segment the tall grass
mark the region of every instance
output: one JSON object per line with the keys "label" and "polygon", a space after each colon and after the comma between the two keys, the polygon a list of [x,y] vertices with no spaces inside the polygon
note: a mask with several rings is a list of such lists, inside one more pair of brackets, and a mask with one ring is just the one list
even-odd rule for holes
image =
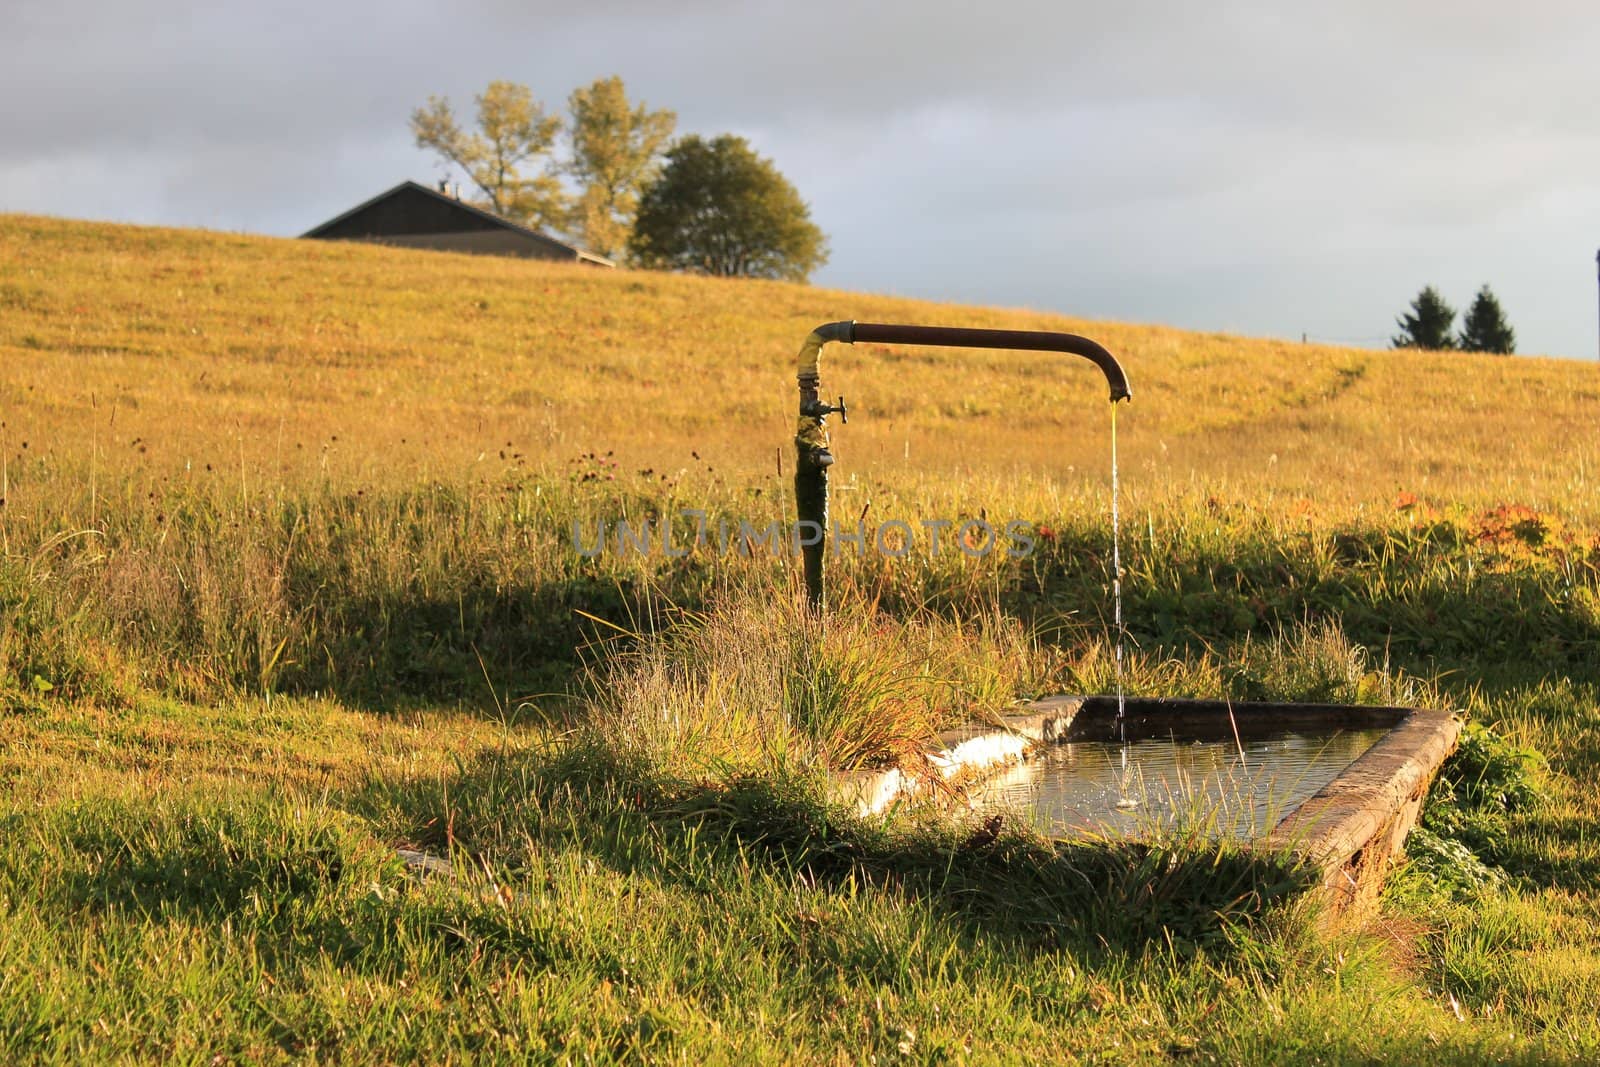
{"label": "tall grass", "polygon": [[[1600,817],[1589,771],[1600,757],[1600,565],[1593,368],[1553,361],[1363,352],[761,284],[14,217],[0,219],[0,816],[10,835],[0,868],[0,1055],[7,1059],[732,1061],[1154,1059],[1390,1061],[1596,1059],[1600,950],[1593,928]],[[1197,838],[1054,846],[1007,823],[877,825],[843,818],[820,800],[808,771],[892,760],[939,728],[1047,692],[1111,687],[1104,395],[1091,369],[1036,355],[839,347],[825,372],[863,415],[837,432],[833,505],[841,521],[1029,519],[1038,537],[1032,557],[847,553],[829,562],[837,611],[821,631],[797,609],[793,558],[693,550],[681,557],[574,551],[570,529],[701,508],[712,522],[787,518],[794,343],[817,322],[844,317],[1086,332],[1126,359],[1138,398],[1122,417],[1132,692],[1453,704],[1498,727],[1512,749],[1470,740],[1427,821],[1441,846],[1396,885],[1384,935],[1311,942],[1291,905],[1303,874]],[[390,859],[396,844],[447,854],[458,877],[416,883]],[[522,708],[591,714],[602,744]],[[1468,866],[1458,845],[1491,873],[1466,887],[1416,872]]]}
{"label": "tall grass", "polygon": [[[404,697],[482,700],[484,672],[515,700],[568,687],[585,644],[610,625],[650,629],[649,599],[699,613],[723,592],[740,590],[782,615],[795,594],[793,557],[696,547],[680,558],[614,550],[588,559],[573,546],[574,523],[590,539],[600,523],[692,506],[734,523],[749,513],[750,494],[713,483],[685,482],[666,500],[637,474],[601,484],[523,474],[512,486],[434,485],[379,491],[308,487],[243,497],[218,484],[157,485],[102,477],[94,504],[79,470],[52,467],[0,510],[9,550],[0,555],[0,689],[18,701],[93,699],[116,704],[141,689],[193,700],[275,692],[332,693],[368,704]],[[1404,510],[1292,524],[1252,513],[1217,512],[1200,499],[1181,494],[1131,511],[1144,536],[1125,553],[1128,632],[1147,665],[1242,663],[1275,634],[1328,625],[1390,664],[1427,677],[1443,662],[1471,677],[1532,670],[1595,679],[1589,649],[1600,636],[1600,552],[1592,535],[1555,517],[1532,513],[1507,531],[1497,512],[1458,510],[1426,519]],[[1039,545],[1029,559],[918,550],[901,559],[847,550],[829,562],[834,581],[888,618],[1015,619],[1061,659],[1051,677],[1077,677],[1076,687],[1104,691],[1109,528],[1093,488],[1073,493],[1022,483],[984,489],[989,514],[1031,516]],[[948,503],[912,482],[873,487],[876,497],[909,514],[945,514]],[[1312,643],[1282,661],[1303,671],[1319,655],[1327,690],[1349,693],[1350,665]],[[1232,684],[1240,697],[1318,688],[1309,681],[1239,676]]]}
{"label": "tall grass", "polygon": [[851,597],[824,622],[789,597],[773,603],[769,593],[747,591],[714,601],[704,612],[688,614],[653,637],[634,635],[631,645],[600,660],[588,684],[592,722],[599,731],[679,774],[799,770],[809,767],[853,769],[906,756],[932,743],[935,732],[973,719],[996,718],[1011,708],[1020,692],[1039,688],[1042,656],[1017,621],[995,614],[957,621],[927,612],[897,619]]}

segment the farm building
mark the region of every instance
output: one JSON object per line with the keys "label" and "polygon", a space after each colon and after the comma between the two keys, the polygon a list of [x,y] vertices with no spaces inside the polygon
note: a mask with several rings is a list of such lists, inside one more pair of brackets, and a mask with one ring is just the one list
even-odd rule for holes
{"label": "farm building", "polygon": [[570,245],[466,203],[445,192],[407,180],[301,235],[305,238],[331,240],[357,240],[417,248],[578,262],[610,267],[615,265],[611,260]]}

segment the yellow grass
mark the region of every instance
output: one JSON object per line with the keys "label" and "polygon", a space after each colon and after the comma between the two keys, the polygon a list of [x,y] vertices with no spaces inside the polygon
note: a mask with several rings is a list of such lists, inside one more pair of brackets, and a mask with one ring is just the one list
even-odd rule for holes
{"label": "yellow grass", "polygon": [[[1600,387],[1594,366],[1548,359],[1364,351],[847,293],[784,283],[721,280],[337,244],[0,216],[0,451],[12,466],[43,454],[117,471],[223,480],[251,491],[313,479],[351,487],[476,477],[505,462],[556,468],[591,450],[614,451],[623,468],[705,469],[742,484],[772,476],[793,430],[792,354],[813,324],[839,318],[1076,331],[1100,340],[1125,362],[1136,394],[1120,429],[1133,492],[1202,482],[1209,491],[1274,492],[1348,503],[1388,502],[1399,492],[1472,503],[1512,501],[1594,514]],[[824,389],[847,395],[854,417],[835,434],[842,476],[916,472],[1104,481],[1106,461],[1105,387],[1091,366],[1068,356],[832,345],[824,358]]]}
{"label": "yellow grass", "polygon": [[[1554,360],[1361,351],[748,282],[0,215],[0,822],[14,831],[0,855],[0,913],[0,1058],[438,1060],[497,1051],[587,1058],[832,1062],[899,1054],[978,1062],[1118,1055],[1226,1062],[1596,1060],[1598,810],[1590,781],[1600,753],[1600,544],[1594,488],[1600,385],[1592,366]],[[1127,897],[1096,897],[1102,918],[1165,887],[1178,935],[1111,934],[1017,886],[1083,874],[953,839],[880,855],[828,831],[791,868],[778,856],[809,823],[761,792],[729,793],[695,820],[678,819],[556,725],[571,708],[660,750],[679,774],[748,766],[746,734],[786,758],[813,744],[838,765],[883,756],[949,718],[998,710],[1018,695],[1111,688],[1106,385],[1086,362],[1038,355],[836,346],[824,354],[824,388],[850,399],[851,425],[835,428],[837,516],[1032,519],[1041,543],[1031,559],[850,556],[832,567],[838,605],[825,642],[790,604],[793,559],[582,559],[565,540],[568,526],[692,505],[763,522],[790,515],[795,351],[809,328],[835,318],[1070,330],[1099,339],[1126,363],[1136,398],[1120,415],[1132,693],[1454,702],[1550,756],[1546,806],[1429,806],[1514,883],[1461,898],[1415,865],[1391,895],[1397,946],[1239,930],[1202,948],[1190,888],[1219,885],[1214,863],[1145,881],[1151,867],[1099,859]],[[416,886],[389,861],[395,844],[449,853],[472,877]],[[839,752],[845,742],[880,731],[876,752]],[[1466,763],[1460,790],[1494,791]],[[1508,760],[1474,732],[1483,766]],[[641,640],[583,644],[630,626]]]}

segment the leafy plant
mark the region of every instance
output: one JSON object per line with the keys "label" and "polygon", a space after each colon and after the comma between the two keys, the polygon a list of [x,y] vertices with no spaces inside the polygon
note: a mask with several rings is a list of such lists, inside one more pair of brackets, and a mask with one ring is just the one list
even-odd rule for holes
{"label": "leafy plant", "polygon": [[827,261],[827,242],[797,191],[770,161],[756,154],[743,138],[727,134],[708,140],[693,135],[681,139],[668,150],[662,172],[643,193],[630,243],[631,254],[644,266],[692,271],[723,277],[777,278],[802,281]]}
{"label": "leafy plant", "polygon": [[1456,751],[1442,768],[1434,786],[1435,797],[1466,812],[1504,814],[1527,811],[1547,799],[1548,791],[1544,783],[1548,770],[1547,760],[1537,751],[1517,746],[1484,724],[1469,721],[1462,730]]}

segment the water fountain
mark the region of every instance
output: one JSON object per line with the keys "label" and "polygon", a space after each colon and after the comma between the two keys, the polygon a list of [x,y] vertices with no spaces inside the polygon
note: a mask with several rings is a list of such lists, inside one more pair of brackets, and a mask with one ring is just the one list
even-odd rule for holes
{"label": "water fountain", "polygon": [[[1038,701],[1002,722],[961,728],[943,733],[924,755],[939,776],[967,781],[978,804],[1009,804],[1029,810],[1047,832],[1129,833],[1151,824],[1134,810],[1190,804],[1236,805],[1218,832],[1238,834],[1267,849],[1292,851],[1316,865],[1332,914],[1360,913],[1374,901],[1386,872],[1417,818],[1429,784],[1455,745],[1459,726],[1449,713],[1416,708],[1132,698],[1123,695],[1124,622],[1121,603],[1120,507],[1116,451],[1116,404],[1132,396],[1125,372],[1109,351],[1089,338],[1063,333],[842,322],[820,325],[807,336],[799,352],[799,417],[795,487],[806,602],[820,616],[826,609],[824,570],[828,533],[828,472],[835,463],[825,421],[829,414],[848,415],[842,394],[835,405],[821,399],[820,356],[826,343],[871,343],[1062,352],[1092,360],[1105,375],[1112,404],[1112,587],[1114,602],[1116,693],[1108,697],[1059,696]],[[884,811],[920,786],[919,777],[889,768],[848,775],[839,784],[839,795],[868,813]]]}

